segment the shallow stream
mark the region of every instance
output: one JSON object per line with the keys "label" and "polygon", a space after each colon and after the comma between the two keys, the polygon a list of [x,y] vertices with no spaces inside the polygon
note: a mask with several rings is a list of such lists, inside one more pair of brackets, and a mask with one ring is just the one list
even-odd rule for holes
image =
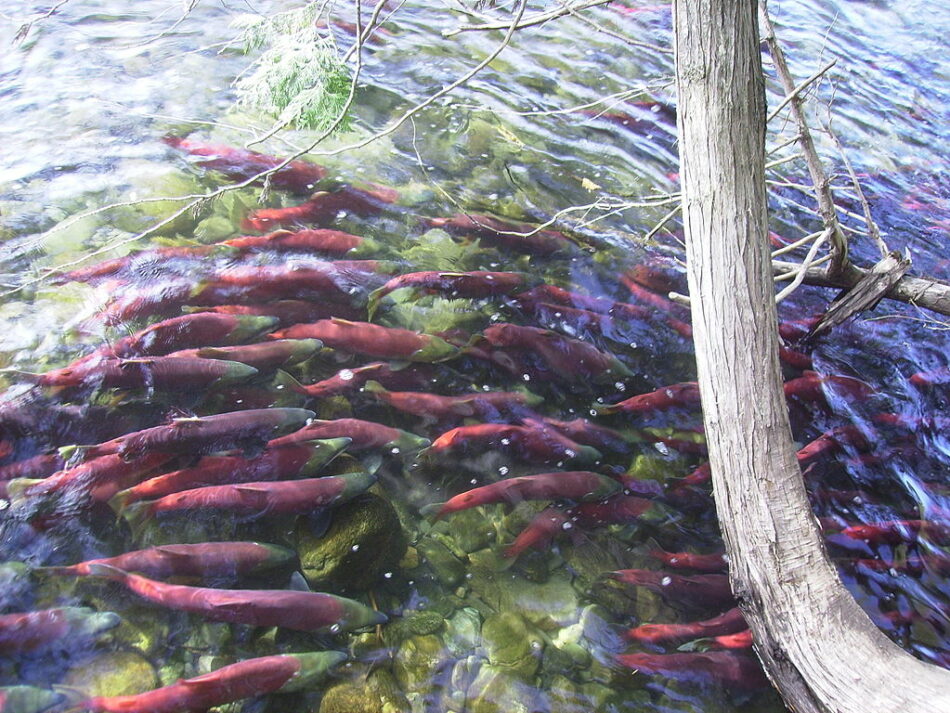
{"label": "shallow stream", "polygon": [[[56,6],[16,1],[2,10],[0,67],[0,355],[5,392],[0,408],[0,615],[72,607],[69,633],[35,646],[0,641],[0,686],[60,687],[60,707],[98,696],[134,695],[256,657],[319,651],[343,652],[334,669],[307,690],[225,703],[220,710],[348,712],[779,711],[783,704],[759,682],[751,652],[696,635],[650,644],[640,626],[705,620],[731,608],[715,569],[684,568],[661,553],[714,554],[722,550],[707,483],[680,484],[705,461],[700,418],[688,388],[667,407],[617,414],[607,405],[695,378],[687,313],[661,296],[684,288],[679,223],[670,218],[677,170],[669,8],[612,4],[525,29],[475,78],[390,131],[392,122],[500,47],[503,31],[441,35],[461,24],[512,17],[503,7],[465,14],[460,3],[391,2],[363,53],[350,126],[308,155],[326,174],[227,191],[151,231],[195,195],[235,184],[240,155],[226,167],[201,147],[240,146],[270,129],[272,119],[238,104],[232,82],[250,67],[233,21],[244,13],[270,15],[294,7],[293,2],[68,2]],[[821,375],[788,399],[796,440],[803,446],[831,432],[807,473],[808,489],[843,579],[874,621],[915,656],[950,667],[950,449],[946,412],[950,390],[947,320],[891,301],[805,345],[792,334],[835,297],[832,291],[803,287],[778,308],[787,330],[786,378]],[[917,0],[827,4],[783,1],[770,8],[799,82],[835,57],[838,63],[813,90],[813,120],[838,136],[890,248],[909,253],[915,273],[948,280],[947,19]],[[272,486],[243,491],[242,506],[151,512],[103,480],[46,492],[9,474],[38,478],[91,460],[88,446],[176,419],[259,409],[308,409],[320,420],[361,419],[405,432],[366,433],[350,420],[312,437],[322,439],[287,478],[366,473],[348,501],[307,512],[248,502]],[[77,578],[49,568],[146,548],[209,542],[267,542],[292,558],[267,571],[172,572],[170,582],[219,589],[317,591],[347,597],[360,612],[322,627],[255,626],[148,602],[112,569]],[[390,333],[360,327],[355,335],[292,333],[289,338],[322,338],[279,367],[235,368],[213,385],[160,373],[152,359],[178,349],[258,342],[277,329],[335,317],[431,335],[407,348]],[[232,481],[245,462],[278,450],[263,443],[300,425],[301,411],[286,411],[286,424],[167,453],[121,451],[123,489],[163,472],[201,467],[224,452]],[[803,165],[784,144],[795,128],[782,115],[769,126],[774,246],[819,230]],[[246,335],[135,339],[148,325],[231,302],[258,310],[239,318]],[[857,263],[871,265],[878,256],[840,154],[827,131],[819,131]],[[278,229],[319,228],[361,237],[345,250],[222,246],[221,242]],[[440,504],[467,490],[550,471],[565,474],[540,496],[440,511]],[[128,360],[119,374],[36,385],[37,375],[118,351]],[[416,291],[387,281],[421,271],[490,273],[472,287],[447,277]],[[328,32],[345,51],[353,42],[354,3],[329,6]],[[314,142],[314,132],[285,131],[252,149],[283,157]],[[441,414],[439,404],[390,392],[472,395],[508,391],[502,403],[473,398]],[[571,495],[580,472],[596,471],[603,482]],[[707,651],[710,659],[629,658]],[[314,205],[309,217],[290,221],[283,208]],[[636,575],[619,570],[649,570],[655,587],[634,585]],[[767,62],[771,107],[782,97]],[[77,271],[130,255],[99,274]],[[550,221],[533,239],[517,234]]]}

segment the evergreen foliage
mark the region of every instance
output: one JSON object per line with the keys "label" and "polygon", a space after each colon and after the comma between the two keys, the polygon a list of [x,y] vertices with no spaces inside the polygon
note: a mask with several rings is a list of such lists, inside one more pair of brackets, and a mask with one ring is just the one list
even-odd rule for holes
{"label": "evergreen foliage", "polygon": [[[279,125],[323,131],[333,125],[345,110],[350,91],[351,77],[338,52],[332,37],[319,35],[317,24],[321,6],[317,2],[270,17],[245,16],[238,21],[243,30],[246,50],[267,47],[254,64],[252,73],[239,79],[236,84],[241,103],[275,116]],[[345,117],[338,128],[347,128]]]}

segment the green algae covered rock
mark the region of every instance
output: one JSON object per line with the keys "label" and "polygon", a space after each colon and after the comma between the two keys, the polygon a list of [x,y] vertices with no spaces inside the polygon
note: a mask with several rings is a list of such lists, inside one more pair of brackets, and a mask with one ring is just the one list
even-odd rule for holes
{"label": "green algae covered rock", "polygon": [[432,686],[432,681],[437,671],[443,667],[447,659],[447,653],[440,637],[433,635],[412,636],[401,643],[397,651],[393,665],[393,672],[402,690],[407,694],[428,692]]}
{"label": "green algae covered rock", "polygon": [[410,709],[409,703],[399,689],[391,674],[381,669],[375,671],[363,680],[346,681],[332,686],[324,694],[319,707],[319,713],[407,713]]}
{"label": "green algae covered rock", "polygon": [[304,575],[315,589],[329,588],[341,591],[363,591],[371,587],[386,573],[395,570],[406,551],[407,543],[395,511],[386,499],[370,493],[366,493],[334,510],[330,529],[321,537],[316,537],[303,525],[298,531],[297,547]]}
{"label": "green algae covered rock", "polygon": [[86,696],[115,696],[134,695],[157,688],[161,686],[158,674],[151,663],[137,651],[128,650],[107,653],[71,670],[62,683],[66,686],[83,692]]}
{"label": "green algae covered rock", "polygon": [[509,672],[488,664],[481,667],[476,678],[468,689],[466,712],[471,713],[539,713],[546,710],[537,689],[523,682]]}
{"label": "green algae covered rock", "polygon": [[486,619],[482,628],[482,644],[486,651],[490,664],[497,669],[517,678],[526,679],[532,677],[538,669],[543,648],[543,643],[540,637],[529,630],[521,616],[514,612],[509,611],[497,614]]}

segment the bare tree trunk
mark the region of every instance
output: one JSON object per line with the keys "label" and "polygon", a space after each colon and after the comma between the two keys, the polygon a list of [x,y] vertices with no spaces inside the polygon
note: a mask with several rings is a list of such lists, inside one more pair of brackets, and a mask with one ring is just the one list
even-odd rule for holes
{"label": "bare tree trunk", "polygon": [[794,711],[854,713],[910,713],[950,711],[950,673],[912,658],[877,630],[843,586],[829,560],[808,502],[791,437],[777,352],[777,331],[768,243],[764,167],[765,104],[755,0],[675,0],[674,11],[683,205],[696,355],[716,502],[730,564],[732,586],[755,636],[757,653],[788,706]]}

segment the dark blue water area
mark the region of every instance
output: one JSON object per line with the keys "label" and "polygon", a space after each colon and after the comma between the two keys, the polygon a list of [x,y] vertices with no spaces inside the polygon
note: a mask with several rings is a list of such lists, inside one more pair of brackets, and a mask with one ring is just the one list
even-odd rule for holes
{"label": "dark blue water area", "polygon": [[[255,409],[304,408],[344,430],[314,422],[315,438],[352,437],[342,456],[261,466],[254,477],[372,474],[377,484],[347,503],[302,514],[284,505],[155,512],[127,506],[136,483],[161,473],[217,468],[233,474],[279,449],[271,439],[293,429],[215,433],[217,440],[180,442],[162,430],[169,458],[141,474],[129,473],[148,454],[126,444],[112,474],[127,491],[118,499],[109,478],[48,493],[20,481],[0,504],[0,615],[69,607],[75,644],[67,651],[48,641],[0,660],[0,686],[64,684],[74,697],[137,693],[251,658],[322,650],[347,652],[348,661],[309,692],[256,698],[228,710],[411,711],[779,711],[783,707],[761,684],[752,656],[694,635],[652,644],[637,626],[706,620],[730,607],[719,574],[664,558],[662,552],[715,555],[722,547],[708,484],[681,485],[704,461],[700,411],[688,385],[696,377],[686,309],[667,300],[670,291],[686,294],[681,227],[676,217],[652,231],[674,206],[678,185],[672,55],[622,38],[667,48],[672,39],[668,8],[613,4],[523,31],[477,78],[373,144],[346,151],[498,47],[500,32],[440,36],[460,23],[509,18],[504,8],[460,12],[427,3],[390,4],[386,30],[366,51],[350,131],[319,146],[309,157],[327,171],[310,186],[249,186],[195,207],[144,240],[132,238],[183,204],[164,199],[227,187],[245,162],[203,165],[202,146],[236,147],[267,130],[272,119],[235,103],[234,77],[249,70],[231,21],[243,13],[275,14],[293,4],[199,3],[183,19],[181,3],[69,3],[38,23],[0,66],[0,130],[7,152],[0,170],[0,312],[5,394],[0,402],[0,470],[30,461],[33,478],[81,467],[87,447],[145,429]],[[786,380],[817,374],[788,400],[795,441],[827,446],[803,465],[810,497],[843,580],[874,621],[914,656],[946,667],[950,653],[950,482],[948,318],[891,299],[808,342],[799,336],[837,292],[804,285],[778,306],[786,331]],[[838,66],[810,91],[810,116],[856,263],[868,268],[881,258],[829,126],[856,172],[870,212],[890,248],[912,258],[911,274],[948,279],[947,18],[911,2],[771,3],[772,12],[798,82],[835,56]],[[149,547],[255,540],[291,550],[294,566],[259,575],[172,576],[172,582],[216,588],[312,590],[343,596],[389,615],[389,623],[346,631],[342,620],[317,631],[256,627],[149,602],[106,576],[67,578],[42,569]],[[229,384],[177,383],[152,362],[173,350],[258,342],[282,329],[315,322],[327,349]],[[801,159],[769,169],[773,249],[821,229]],[[222,247],[222,241],[276,229],[289,209],[299,214],[284,227],[338,230],[364,239],[354,250]],[[232,338],[203,329],[157,337],[143,330],[198,309],[234,304],[249,332]],[[463,294],[451,274],[516,271],[524,282],[490,296]],[[588,469],[622,492],[601,503],[567,491]],[[543,494],[504,495],[512,477],[570,472]],[[314,139],[310,131],[289,131],[254,149],[284,156]],[[328,19],[329,32],[344,49],[352,42],[351,9],[339,7]],[[393,278],[423,271],[450,273],[420,290],[394,289]],[[482,507],[440,512],[441,503],[481,486]],[[610,404],[655,390],[649,409],[613,414]],[[768,128],[768,147],[785,144],[795,127],[781,116]],[[88,365],[111,349],[129,360],[119,374]],[[11,43],[22,18],[46,10],[25,2],[0,36]],[[531,248],[518,247],[511,238],[549,221]],[[43,275],[51,268],[80,269],[109,266],[63,279]],[[783,95],[766,60],[770,107]],[[486,392],[510,393],[502,405],[472,398]],[[329,327],[331,316],[374,326]],[[448,408],[429,395],[467,397]],[[790,145],[769,154],[770,162],[795,153]],[[188,136],[197,156],[167,136]],[[422,358],[423,346],[452,358]],[[61,382],[35,387],[41,373]]]}

